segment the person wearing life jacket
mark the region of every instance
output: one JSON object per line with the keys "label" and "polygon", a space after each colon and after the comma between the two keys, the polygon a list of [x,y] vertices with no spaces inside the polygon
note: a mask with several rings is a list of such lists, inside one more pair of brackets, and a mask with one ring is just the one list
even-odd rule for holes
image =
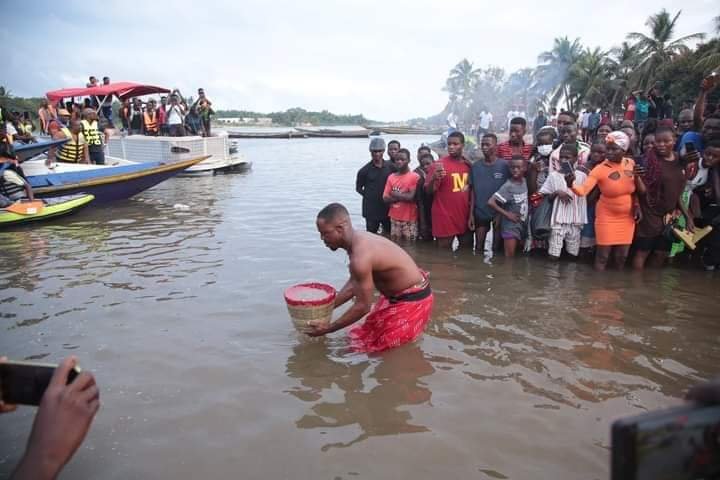
{"label": "person wearing life jacket", "polygon": [[35,142],[36,140],[32,133],[33,127],[32,123],[29,119],[29,114],[27,119],[27,123],[18,111],[12,112],[13,117],[12,124],[15,130],[14,139],[16,141],[27,143]]}
{"label": "person wearing life jacket", "polygon": [[59,148],[55,156],[57,161],[69,163],[90,163],[88,147],[87,143],[82,132],[82,125],[80,121],[73,119],[70,123],[70,128],[64,127],[60,127],[68,141]]}
{"label": "person wearing life jacket", "polygon": [[150,100],[147,105],[144,115],[143,114],[145,135],[152,136],[157,136],[159,132],[159,118],[158,113],[155,108],[155,100]]}
{"label": "person wearing life jacket", "polygon": [[91,108],[85,110],[83,115],[84,117],[81,123],[82,129],[82,133],[86,142],[89,156],[91,163],[95,164],[104,165],[105,163],[103,140],[103,135],[98,126],[98,119],[97,112]]}
{"label": "person wearing life jacket", "polygon": [[25,179],[21,168],[19,167],[13,146],[7,135],[4,125],[0,126],[0,208],[4,207],[18,200],[26,198],[31,201],[34,200],[33,192],[31,187]]}

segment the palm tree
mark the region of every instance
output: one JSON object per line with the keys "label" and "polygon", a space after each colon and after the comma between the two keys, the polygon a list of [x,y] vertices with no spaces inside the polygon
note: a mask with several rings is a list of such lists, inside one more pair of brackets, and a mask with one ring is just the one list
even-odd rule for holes
{"label": "palm tree", "polygon": [[449,81],[457,92],[458,95],[465,101],[469,101],[472,95],[473,88],[478,79],[479,73],[481,71],[473,69],[473,64],[464,57],[450,72]]}
{"label": "palm tree", "polygon": [[536,82],[533,88],[541,94],[547,94],[550,98],[550,106],[556,106],[563,97],[569,110],[574,110],[569,90],[569,72],[582,52],[582,47],[578,38],[571,42],[567,37],[555,38],[553,48],[539,55],[538,60],[542,64],[537,67],[535,76]]}
{"label": "palm tree", "polygon": [[677,21],[682,11],[680,10],[672,17],[666,9],[662,9],[659,13],[652,15],[647,19],[646,24],[649,28],[649,35],[638,32],[627,33],[627,39],[635,42],[634,46],[638,48],[641,59],[634,79],[640,88],[644,89],[650,86],[658,72],[678,56],[688,54],[690,50],[686,43],[695,40],[702,40],[706,35],[702,33],[696,33],[672,40]]}
{"label": "palm tree", "polygon": [[608,55],[598,47],[593,50],[586,49],[571,68],[569,74],[569,95],[576,105],[587,102],[595,107],[607,105],[610,101],[613,93]]}
{"label": "palm tree", "polygon": [[610,82],[614,93],[609,104],[611,111],[619,107],[621,102],[633,89],[632,80],[632,76],[637,67],[639,61],[638,50],[635,46],[625,41],[619,47],[615,47],[610,50],[610,55],[607,61],[607,66],[610,72],[611,81]]}

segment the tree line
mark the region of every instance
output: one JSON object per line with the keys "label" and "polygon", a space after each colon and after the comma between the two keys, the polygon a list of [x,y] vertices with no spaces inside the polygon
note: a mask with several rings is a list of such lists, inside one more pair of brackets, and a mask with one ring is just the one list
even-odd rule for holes
{"label": "tree line", "polygon": [[[584,46],[578,38],[571,40],[566,36],[555,39],[551,49],[539,54],[537,67],[523,69],[507,74],[504,69],[492,66],[477,68],[465,58],[452,68],[443,89],[448,92],[448,103],[439,118],[452,112],[469,125],[483,109],[502,115],[518,107],[532,115],[539,109],[547,111],[554,108],[577,112],[585,105],[609,110],[614,113],[622,111],[624,102],[631,93],[638,90],[646,90],[657,84],[664,95],[670,95],[676,112],[684,106],[691,105],[697,95],[701,80],[713,71],[720,73],[720,16],[714,17],[715,31],[710,39],[703,33],[696,33],[677,38],[675,34],[681,11],[673,14],[664,9],[646,19],[646,32],[629,32],[621,44],[608,50]],[[698,42],[694,49],[689,46],[690,42]]]}

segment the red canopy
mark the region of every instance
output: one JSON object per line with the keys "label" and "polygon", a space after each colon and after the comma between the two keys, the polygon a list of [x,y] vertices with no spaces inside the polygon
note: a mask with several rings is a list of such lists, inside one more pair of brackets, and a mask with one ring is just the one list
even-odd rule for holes
{"label": "red canopy", "polygon": [[91,96],[95,96],[104,97],[110,95],[114,95],[122,100],[133,97],[159,93],[168,93],[171,91],[166,88],[129,82],[116,82],[105,85],[99,85],[95,87],[85,88],[70,88],[57,90],[46,93],[46,97],[51,101],[57,101],[65,98]]}

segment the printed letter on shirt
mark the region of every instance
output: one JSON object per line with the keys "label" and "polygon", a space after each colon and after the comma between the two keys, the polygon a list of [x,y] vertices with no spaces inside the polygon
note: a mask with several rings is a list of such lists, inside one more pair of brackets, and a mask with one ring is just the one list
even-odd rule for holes
{"label": "printed letter on shirt", "polygon": [[465,191],[467,188],[468,177],[468,173],[461,173],[463,174],[456,173],[452,173],[451,175],[453,182],[453,188],[452,192],[458,192]]}

